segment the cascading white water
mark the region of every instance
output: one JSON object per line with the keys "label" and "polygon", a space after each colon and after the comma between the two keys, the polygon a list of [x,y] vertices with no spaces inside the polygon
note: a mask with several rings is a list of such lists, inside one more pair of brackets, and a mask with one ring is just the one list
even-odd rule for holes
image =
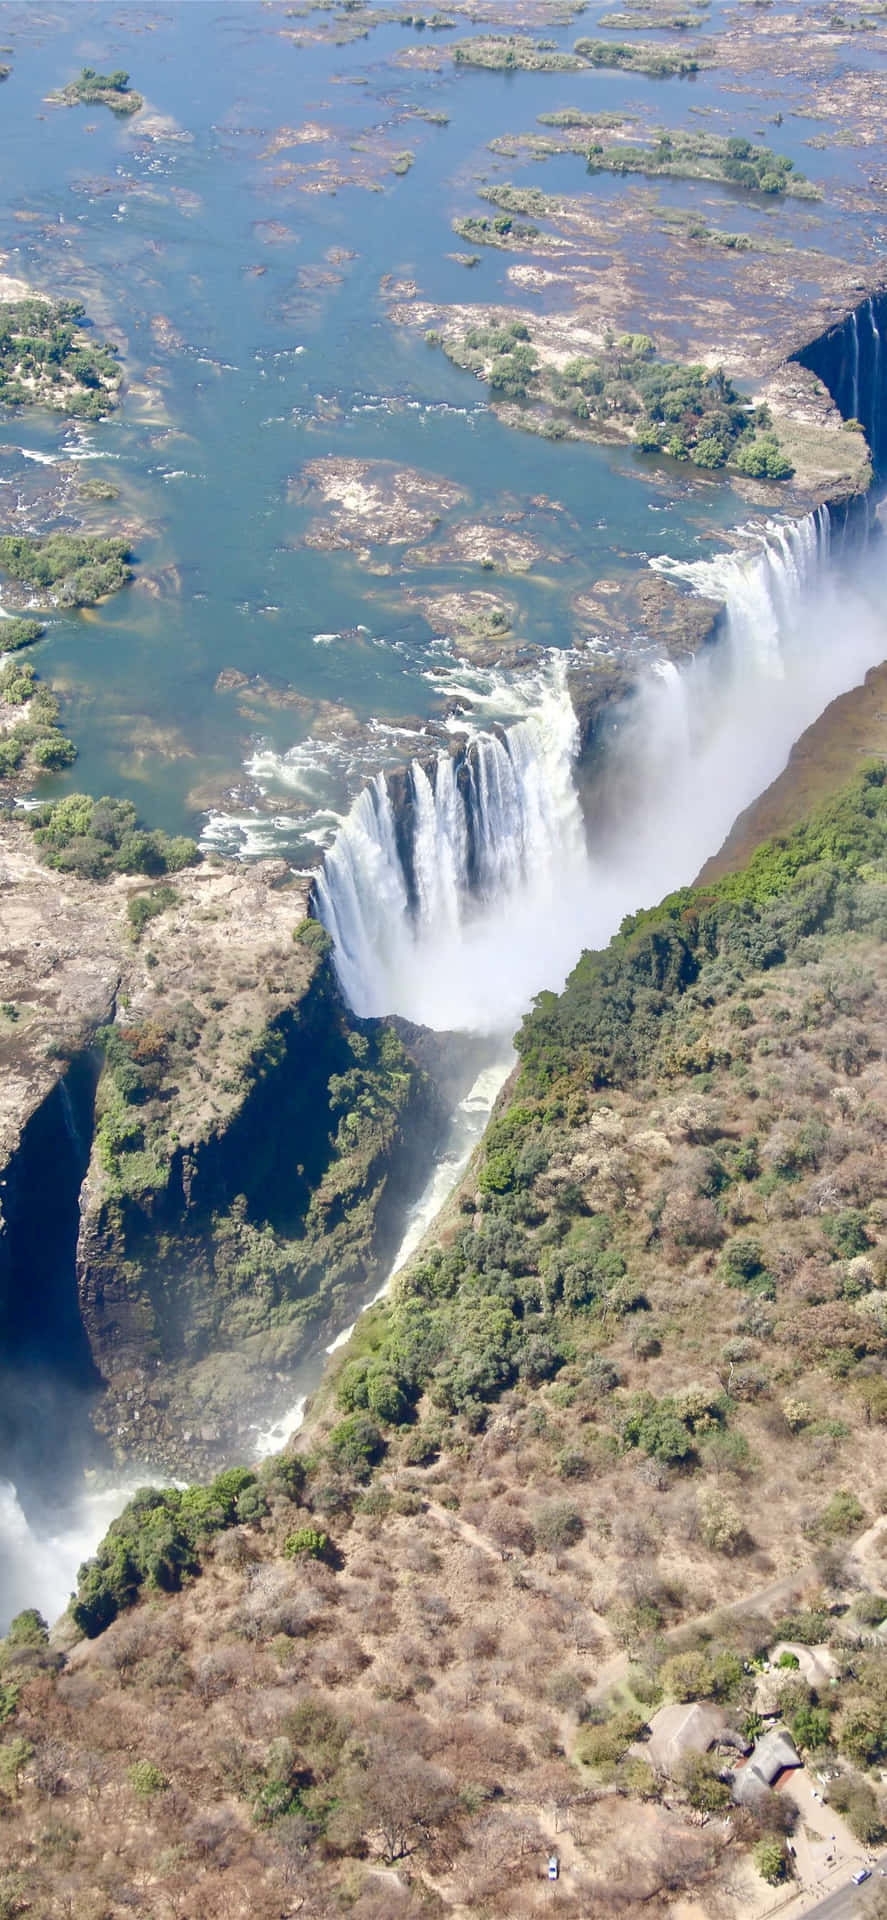
{"label": "cascading white water", "polygon": [[859,382],[860,348],[859,333],[857,311],[853,309],[850,315],[851,339],[851,417],[859,420]]}
{"label": "cascading white water", "polygon": [[[828,703],[887,655],[884,587],[887,563],[878,542],[858,558],[852,579],[829,565],[829,517],[822,511],[798,522],[745,530],[745,548],[695,563],[658,562],[658,568],[727,605],[725,636],[681,671],[664,659],[653,669],[603,753],[605,804],[586,844],[574,773],[579,731],[567,688],[565,658],[553,654],[544,671],[521,681],[526,713],[503,738],[479,732],[462,790],[448,755],[441,755],[431,780],[421,767],[414,769],[413,891],[402,865],[390,795],[382,777],[360,793],[317,881],[321,912],[336,942],[336,960],[349,1000],[361,1012],[399,1012],[432,1026],[511,1033],[536,990],[559,987],[583,945],[603,945],[626,914],[690,879],[722,841],[736,816],[779,772],[794,741]],[[95,1546],[133,1486],[78,1499],[64,1527],[29,1523],[11,1486],[0,1482],[0,1626],[19,1605],[38,1604],[50,1615],[64,1603],[80,1562]],[[411,1236],[429,1221],[443,1189],[431,1182],[406,1229]],[[471,1144],[470,1096],[453,1143],[453,1173]],[[268,1449],[280,1444],[299,1419],[298,1405],[259,1441]],[[473,1117],[481,1121],[508,1061],[504,1058]]]}
{"label": "cascading white water", "polygon": [[680,671],[665,660],[651,672],[603,748],[601,812],[587,842],[573,773],[579,735],[567,688],[565,657],[554,652],[532,690],[533,712],[504,735],[478,733],[459,780],[448,755],[440,755],[432,777],[414,765],[413,880],[403,866],[388,789],[382,777],[356,802],[325,861],[317,888],[318,912],[333,939],[342,986],[352,1006],[363,1015],[396,1012],[434,1027],[507,1032],[542,986],[558,988],[583,946],[604,944],[625,914],[688,881],[721,843],[736,816],[779,772],[795,739],[837,694],[854,685],[886,652],[878,547],[859,559],[852,581],[835,574],[830,563],[830,521],[825,507],[795,522],[771,521],[741,530],[743,546],[703,562],[654,561],[657,569],[726,604],[723,637]]}
{"label": "cascading white water", "polygon": [[666,558],[652,560],[652,569],[690,585],[696,593],[725,602],[727,621],[727,650],[740,658],[744,670],[782,676],[787,662],[786,642],[801,599],[825,577],[830,557],[831,527],[828,508],[824,506],[795,522],[768,521],[763,529],[755,525],[739,531],[754,543],[704,561],[679,562]]}
{"label": "cascading white water", "polygon": [[[430,773],[416,760],[409,771],[413,806],[410,880],[398,846],[390,793],[382,775],[360,795],[336,839],[317,882],[317,913],[335,941],[336,966],[349,1003],[362,1015],[396,1012],[428,1025],[503,1031],[538,984],[537,952],[544,950],[560,906],[563,886],[580,877],[585,865],[584,831],[573,771],[579,732],[567,690],[565,657],[555,654],[544,671],[524,683],[523,698],[533,710],[504,733],[478,732],[466,756],[440,751]],[[507,969],[497,957],[506,945],[511,947]]]}
{"label": "cascading white water", "polygon": [[866,304],[872,336],[872,402],[871,419],[868,425],[868,436],[873,462],[876,469],[879,463],[880,425],[880,408],[882,403],[881,384],[881,338],[873,300],[870,295]]}
{"label": "cascading white water", "polygon": [[79,1566],[91,1553],[138,1486],[146,1484],[168,1484],[167,1477],[144,1467],[139,1475],[107,1485],[84,1481],[82,1489],[68,1502],[64,1514],[42,1520],[27,1515],[14,1485],[0,1478],[0,1634],[16,1613],[25,1607],[37,1606],[51,1623],[63,1610],[75,1586]]}

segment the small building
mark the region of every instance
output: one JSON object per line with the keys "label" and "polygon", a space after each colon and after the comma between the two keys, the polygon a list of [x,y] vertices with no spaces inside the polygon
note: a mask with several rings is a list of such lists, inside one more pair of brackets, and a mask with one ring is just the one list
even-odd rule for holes
{"label": "small building", "polygon": [[769,1791],[783,1773],[801,1766],[801,1760],[790,1734],[781,1726],[769,1730],[756,1744],[748,1760],[736,1768],[732,1788],[733,1799],[740,1805],[749,1805]]}
{"label": "small building", "polygon": [[679,1772],[682,1761],[691,1753],[704,1753],[720,1741],[727,1726],[727,1716],[721,1709],[709,1704],[691,1702],[662,1707],[650,1720],[650,1736],[642,1751],[655,1770],[672,1778]]}

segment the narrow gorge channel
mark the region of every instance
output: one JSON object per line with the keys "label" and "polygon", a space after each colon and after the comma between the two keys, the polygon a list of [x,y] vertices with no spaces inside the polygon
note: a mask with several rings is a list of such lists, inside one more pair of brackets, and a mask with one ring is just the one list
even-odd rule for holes
{"label": "narrow gorge channel", "polygon": [[[652,562],[657,570],[726,609],[716,639],[680,667],[663,656],[619,705],[608,707],[586,755],[569,679],[577,657],[553,648],[509,690],[516,720],[485,726],[475,687],[450,702],[450,744],[374,781],[359,794],[315,877],[313,911],[329,934],[342,998],[358,1021],[395,1018],[438,1034],[464,1036],[465,1080],[425,1182],[402,1212],[381,1290],[409,1256],[470,1158],[513,1060],[512,1034],[536,992],[560,988],[583,948],[604,946],[624,916],[691,881],[742,811],[779,773],[795,740],[837,695],[858,683],[887,653],[883,606],[887,560],[878,524],[866,507],[821,507],[799,519],[756,519],[736,529],[731,547],[706,560]],[[23,1505],[10,1478],[0,1486],[0,1615],[31,1602],[58,1613],[86,1556],[135,1485],[158,1474],[149,1455],[130,1471],[94,1473],[61,1521],[58,1510],[33,1495]],[[816,344],[816,370],[844,412],[861,408],[874,455],[880,442],[881,304],[870,301],[857,313]],[[57,1328],[75,1311],[76,1196],[88,1156],[91,1095],[85,1086],[65,1115],[65,1087],[44,1117],[65,1135],[54,1161],[73,1167],[52,1245],[49,1297],[62,1299]],[[329,1354],[348,1336],[355,1314],[381,1291],[378,1274],[369,1288],[269,1387],[267,1416],[252,1423],[256,1457],[274,1451],[296,1428]],[[87,1352],[71,1432],[82,1423],[90,1364]]]}

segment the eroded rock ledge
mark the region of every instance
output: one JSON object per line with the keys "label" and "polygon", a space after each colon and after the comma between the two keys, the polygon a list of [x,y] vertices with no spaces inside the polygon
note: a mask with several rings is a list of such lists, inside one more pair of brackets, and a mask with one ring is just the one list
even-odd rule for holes
{"label": "eroded rock ledge", "polygon": [[14,820],[0,826],[0,900],[6,937],[0,968],[0,1329],[6,1353],[40,1359],[47,1326],[67,1326],[72,1344],[65,1363],[79,1385],[100,1385],[96,1422],[120,1457],[136,1454],[188,1473],[207,1469],[247,1437],[251,1421],[267,1411],[275,1372],[283,1385],[311,1330],[319,1335],[381,1271],[400,1229],[393,1194],[408,1198],[420,1183],[444,1112],[430,1080],[389,1026],[351,1020],[338,994],[321,930],[305,920],[307,891],[282,860],[246,868],[211,861],[177,875],[170,902],[135,939],[128,907],[147,883],[122,876],[100,885],[41,867],[24,828]]}

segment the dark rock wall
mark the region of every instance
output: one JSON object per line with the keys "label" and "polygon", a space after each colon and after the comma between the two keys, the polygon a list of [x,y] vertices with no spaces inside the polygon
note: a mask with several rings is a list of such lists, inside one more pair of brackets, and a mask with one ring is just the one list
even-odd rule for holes
{"label": "dark rock wall", "polygon": [[792,358],[816,374],[826,387],[839,411],[845,419],[857,418],[865,430],[876,476],[882,475],[887,461],[887,291],[871,295],[853,311],[795,354]]}
{"label": "dark rock wall", "polygon": [[[233,1120],[195,1144],[173,1152],[167,1178],[138,1193],[115,1192],[92,1173],[83,1190],[77,1261],[81,1310],[92,1352],[108,1375],[153,1366],[187,1364],[292,1320],[292,1347],[310,1326],[325,1325],[379,1273],[380,1278],[401,1234],[405,1207],[422,1185],[445,1122],[444,1107],[424,1073],[408,1061],[391,1078],[375,1060],[380,1024],[355,1022],[346,1014],[327,964],[318,972],[300,1008],[283,1016],[268,1032],[266,1054],[256,1059],[254,1077]],[[266,1228],[293,1249],[292,1265],[279,1274],[243,1279],[237,1260]],[[355,1070],[354,1035],[370,1046],[362,1087],[355,1089],[354,1139],[345,1155],[334,1146],[342,1100],[335,1082]]]}

